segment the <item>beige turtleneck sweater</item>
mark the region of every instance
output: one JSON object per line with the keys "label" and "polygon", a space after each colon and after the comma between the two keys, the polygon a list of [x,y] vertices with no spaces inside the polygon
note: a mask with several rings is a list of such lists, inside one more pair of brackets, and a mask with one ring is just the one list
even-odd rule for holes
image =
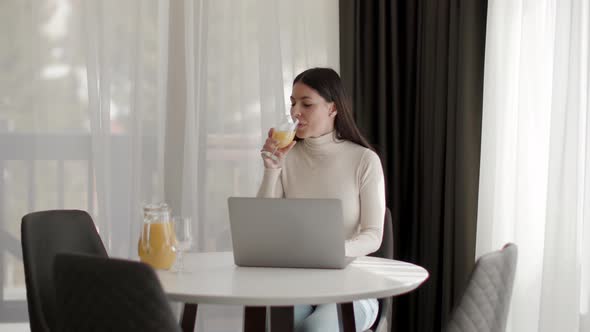
{"label": "beige turtleneck sweater", "polygon": [[371,150],[349,141],[335,140],[333,132],[317,138],[308,138],[298,142],[286,156],[282,168],[265,170],[258,197],[313,198],[336,198],[342,200],[345,233],[347,237],[345,247],[347,256],[355,257],[367,255],[377,250],[381,243],[385,210],[384,176],[379,157]]}

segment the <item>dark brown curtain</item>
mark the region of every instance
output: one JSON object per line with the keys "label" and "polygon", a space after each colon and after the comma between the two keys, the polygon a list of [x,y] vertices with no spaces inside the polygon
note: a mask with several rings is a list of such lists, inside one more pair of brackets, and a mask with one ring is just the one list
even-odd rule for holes
{"label": "dark brown curtain", "polygon": [[394,258],[419,264],[429,270],[430,278],[418,290],[395,298],[394,315],[392,331],[440,331],[464,289],[474,263],[480,153],[485,35],[487,0],[340,0],[341,74],[353,102],[357,123],[380,155],[386,176],[387,202],[393,214],[395,239]]}

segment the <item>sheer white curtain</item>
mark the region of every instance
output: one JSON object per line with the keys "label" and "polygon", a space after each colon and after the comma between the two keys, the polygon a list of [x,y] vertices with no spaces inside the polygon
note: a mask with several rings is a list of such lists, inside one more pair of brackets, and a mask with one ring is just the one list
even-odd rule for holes
{"label": "sheer white curtain", "polygon": [[486,48],[482,142],[477,242],[477,256],[499,248],[509,240],[519,245],[519,259],[510,313],[508,331],[590,331],[589,311],[590,299],[590,124],[588,99],[589,91],[590,2],[582,0],[491,0],[489,4]]}
{"label": "sheer white curtain", "polygon": [[[27,322],[25,288],[20,243],[20,219],[27,212],[50,209],[82,209],[91,213],[111,256],[134,257],[141,201],[163,198],[161,168],[161,124],[165,110],[162,106],[162,72],[167,67],[160,50],[167,50],[165,34],[154,33],[167,28],[166,1],[71,1],[67,0],[33,1],[7,0],[0,3],[0,64],[3,73],[0,84],[0,329],[15,331],[18,327],[4,323]],[[26,323],[19,327],[27,331]]]}
{"label": "sheer white curtain", "polygon": [[121,3],[114,1],[81,1],[81,13],[71,19],[81,21],[80,49],[84,57],[83,69],[86,73],[84,85],[87,92],[87,111],[91,148],[92,180],[94,184],[93,193],[93,214],[103,241],[111,256],[137,257],[136,247],[142,203],[165,201],[163,166],[166,116],[167,114],[166,101],[169,1],[144,1],[138,0]]}
{"label": "sheer white curtain", "polygon": [[329,66],[338,69],[338,9],[336,0],[299,2],[267,0],[241,1],[220,0],[216,1],[186,1],[184,6],[185,32],[185,61],[187,77],[186,109],[183,180],[183,210],[191,213],[198,220],[200,233],[199,250],[217,250],[230,248],[226,207],[226,197],[233,195],[255,195],[262,173],[262,165],[259,151],[269,129],[288,111],[291,83],[296,74],[311,66]]}
{"label": "sheer white curtain", "polygon": [[[237,1],[226,0],[206,1],[194,1],[186,0],[184,6],[186,94],[184,131],[181,208],[184,214],[192,215],[198,234],[197,251],[231,250],[227,209],[227,198],[232,195],[252,196],[256,193],[262,174],[262,164],[259,152],[268,130],[287,112],[292,81],[296,74],[310,67],[319,66],[339,67],[338,0],[315,1],[267,0]],[[221,331],[240,330],[241,308],[202,306],[197,327]],[[214,324],[225,320],[225,324]]]}
{"label": "sheer white curtain", "polygon": [[[90,211],[111,256],[135,258],[142,202],[165,200],[171,204],[174,213],[192,216],[197,240],[195,251],[230,250],[226,202],[228,195],[254,195],[262,174],[259,150],[268,129],[286,111],[293,76],[310,66],[329,66],[338,69],[338,0],[313,1],[267,0],[236,1],[220,0],[170,1],[166,0],[98,1],[49,0],[43,1],[4,0],[0,3],[0,108],[0,330],[14,331],[18,326],[5,324],[26,321],[25,289],[20,244],[20,218],[32,210],[75,208]],[[205,331],[240,331],[240,309],[203,306],[198,327]]]}

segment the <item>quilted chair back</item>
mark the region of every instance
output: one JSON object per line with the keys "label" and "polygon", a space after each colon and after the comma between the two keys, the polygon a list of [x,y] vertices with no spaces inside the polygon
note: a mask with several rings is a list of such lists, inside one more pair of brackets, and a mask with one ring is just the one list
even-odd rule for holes
{"label": "quilted chair back", "polygon": [[180,332],[180,326],[177,322],[157,277],[153,269],[143,263],[118,259],[111,259],[87,255],[59,254],[56,258],[54,268],[56,289],[57,315],[57,331],[64,332],[71,332],[82,331],[88,332],[107,331],[116,332],[131,331],[154,332],[159,331]]}
{"label": "quilted chair back", "polygon": [[500,250],[481,256],[477,261],[464,294],[461,299],[458,306],[454,308],[446,332],[504,332],[505,330],[517,262],[517,245],[509,243]]}

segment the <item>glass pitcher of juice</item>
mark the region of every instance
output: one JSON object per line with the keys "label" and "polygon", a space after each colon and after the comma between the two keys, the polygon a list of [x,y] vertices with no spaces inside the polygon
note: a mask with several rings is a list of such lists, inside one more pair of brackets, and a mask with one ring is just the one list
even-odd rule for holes
{"label": "glass pitcher of juice", "polygon": [[156,269],[169,269],[174,263],[176,256],[174,249],[175,237],[174,228],[170,219],[170,211],[166,203],[146,204],[143,209],[144,214],[138,246],[138,253],[141,261],[148,264]]}

